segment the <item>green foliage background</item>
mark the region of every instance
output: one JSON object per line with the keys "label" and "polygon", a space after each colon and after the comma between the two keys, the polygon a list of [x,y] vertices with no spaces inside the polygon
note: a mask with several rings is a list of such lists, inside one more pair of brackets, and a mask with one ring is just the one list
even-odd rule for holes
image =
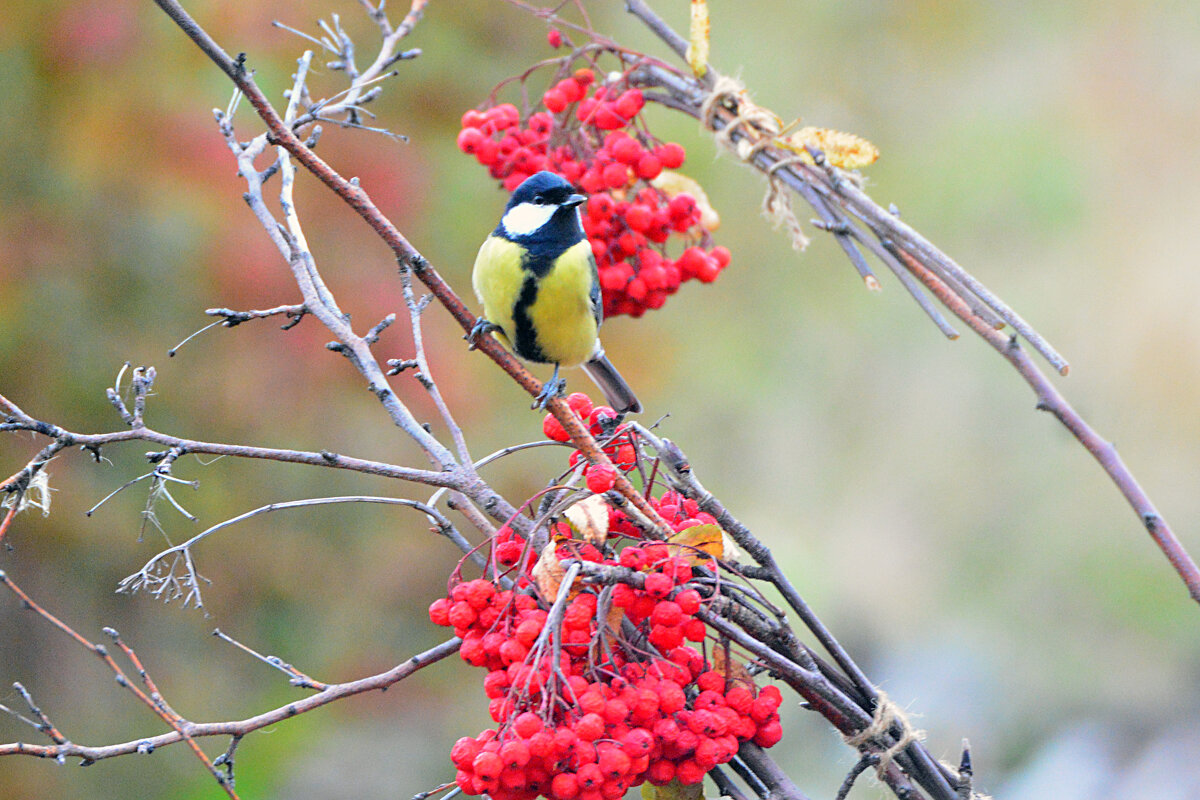
{"label": "green foliage background", "polygon": [[[933,753],[955,759],[962,736],[972,740],[982,788],[1007,797],[1163,797],[1187,782],[1152,767],[1162,752],[1185,777],[1196,772],[1198,611],[1102,472],[1051,418],[1034,413],[1032,395],[998,356],[970,336],[947,343],[886,275],[882,295],[868,294],[825,236],[799,255],[757,215],[762,182],[716,149],[692,121],[652,109],[656,131],[689,147],[688,172],[708,188],[735,262],[714,286],[689,285],[659,312],[605,326],[607,349],[711,489],[783,557],[805,596],[891,697],[918,714]],[[883,150],[867,187],[1029,318],[1073,363],[1063,391],[1120,451],[1192,552],[1200,552],[1200,250],[1195,233],[1200,197],[1200,6],[1185,2],[848,2],[713,3],[713,63],[745,80],[760,104],[809,123],[859,132]],[[51,4],[16,0],[0,12],[0,310],[0,391],[35,416],[83,432],[121,427],[103,393],[124,360],[159,368],[150,426],[184,436],[418,462],[313,319],[284,334],[270,321],[205,333],[168,360],[166,350],[204,323],[205,307],[260,308],[298,300],[284,266],[239,198],[243,189],[210,114],[229,100],[229,84],[149,1],[97,0]],[[278,674],[207,635],[215,626],[328,682],[386,669],[443,637],[424,616],[456,558],[415,516],[395,509],[343,508],[269,516],[224,532],[198,550],[209,615],[111,591],[162,546],[163,536],[140,522],[146,496],[129,489],[88,518],[82,512],[145,467],[142,445],[108,449],[105,464],[64,453],[52,466],[53,514],[17,518],[0,568],[90,638],[111,624],[137,649],[175,709],[195,721],[248,717],[297,695]],[[362,132],[327,129],[319,150],[342,173],[357,175],[379,205],[464,295],[475,248],[494,223],[504,195],[453,143],[459,116],[501,80],[550,55],[542,22],[501,1],[435,2],[407,45],[424,48],[372,108],[382,124],[412,137],[405,146]],[[489,723],[477,675],[455,660],[378,695],[356,698],[248,738],[237,753],[242,797],[406,797],[451,778],[448,745]],[[102,745],[164,730],[83,650],[0,594],[0,684],[22,681],[72,741]],[[293,466],[185,459],[175,473],[202,485],[176,494],[200,522],[159,509],[171,541],[267,502],[341,493],[402,491],[382,481]],[[106,760],[86,770],[17,758],[0,761],[0,797],[209,798],[220,794],[182,746],[147,756]],[[361,329],[403,306],[392,259],[367,228],[312,180],[299,184],[299,208],[324,277]],[[435,373],[479,454],[541,435],[526,398],[482,357],[466,355],[459,331],[435,310],[426,316]],[[355,2],[187,2],[229,52],[246,51],[261,84],[278,100],[304,43],[270,25],[271,19],[314,32],[316,17],[336,11],[354,32],[364,61],[374,34]],[[818,719],[792,708],[777,752],[806,793],[830,797],[853,759]],[[553,461],[522,455],[488,474],[518,502],[544,485]],[[596,28],[633,47],[667,55],[616,3],[589,3]],[[0,439],[0,474],[15,472],[43,442],[11,435]],[[382,357],[407,355],[400,324],[379,344]],[[14,720],[0,717],[0,741],[37,738]],[[425,414],[430,405],[412,382],[396,382],[402,397]],[[678,27],[686,26],[684,2],[657,3]],[[318,88],[335,92],[341,75],[320,69]],[[244,108],[237,119],[246,138],[259,130]],[[17,693],[0,688],[0,703],[19,706]],[[880,796],[865,780],[852,797]]]}

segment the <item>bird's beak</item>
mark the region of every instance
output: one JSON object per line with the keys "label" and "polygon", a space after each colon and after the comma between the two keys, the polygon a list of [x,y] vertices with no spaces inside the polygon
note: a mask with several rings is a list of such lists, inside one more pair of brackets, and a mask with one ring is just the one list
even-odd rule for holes
{"label": "bird's beak", "polygon": [[587,201],[587,197],[585,195],[577,194],[571,194],[561,205],[564,207],[569,208],[573,208],[578,206]]}

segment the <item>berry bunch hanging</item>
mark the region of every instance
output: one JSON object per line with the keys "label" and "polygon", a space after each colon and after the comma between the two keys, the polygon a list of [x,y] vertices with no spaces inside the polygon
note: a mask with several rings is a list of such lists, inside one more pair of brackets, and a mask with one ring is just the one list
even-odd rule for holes
{"label": "berry bunch hanging", "polygon": [[[503,103],[464,113],[457,142],[510,191],[535,172],[549,170],[558,173],[590,196],[582,220],[599,268],[606,317],[623,314],[639,317],[648,309],[659,309],[687,280],[714,281],[731,260],[728,249],[713,245],[711,234],[719,222],[698,184],[674,171],[684,164],[686,153],[679,143],[658,141],[649,132],[641,113],[646,102],[640,89],[628,85],[627,73],[619,73],[600,86],[590,66],[556,82],[541,95],[543,109],[523,117],[514,104]],[[670,256],[668,240],[682,241],[679,255]]]}
{"label": "berry bunch hanging", "polygon": [[[515,580],[508,589],[484,578],[458,582],[428,610],[433,623],[453,628],[462,641],[460,657],[488,672],[482,683],[496,727],[457,741],[450,753],[458,785],[466,795],[487,794],[496,800],[613,800],[640,783],[697,785],[709,770],[732,759],[743,741],[769,747],[780,741],[780,692],[774,686],[757,687],[747,669],[730,656],[699,615],[711,600],[721,534],[713,518],[675,491],[646,498],[677,533],[668,542],[648,541],[625,514],[609,506],[605,535],[575,534],[564,522],[554,525],[555,540],[537,557],[507,525],[492,540],[492,561]],[[634,450],[630,432],[606,422],[612,411],[575,393],[567,401],[579,418],[605,434],[610,448]],[[562,565],[570,560],[592,563],[608,577],[562,585],[571,575]],[[592,469],[585,471],[585,480],[594,491],[611,488],[611,476]],[[548,439],[565,439],[552,415],[543,425]],[[619,469],[632,470],[636,455],[630,451],[627,464],[617,459]]]}

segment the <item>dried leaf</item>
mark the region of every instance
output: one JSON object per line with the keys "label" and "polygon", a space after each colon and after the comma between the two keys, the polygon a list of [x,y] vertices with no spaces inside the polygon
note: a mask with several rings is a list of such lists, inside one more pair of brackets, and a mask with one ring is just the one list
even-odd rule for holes
{"label": "dried leaf", "polygon": [[710,24],[706,0],[692,0],[691,4],[690,27],[690,39],[686,54],[686,58],[689,66],[697,77],[703,77],[707,70],[707,64],[709,53],[710,31]]}
{"label": "dried leaf", "polygon": [[683,556],[693,565],[701,565],[709,562],[711,558],[722,559],[724,554],[724,532],[717,524],[702,524],[687,528],[675,534],[668,539],[668,546],[673,556]]}
{"label": "dried leaf", "polygon": [[625,614],[624,609],[611,604],[605,618],[608,635],[615,638],[620,634],[622,624]]}
{"label": "dried leaf", "polygon": [[727,656],[725,647],[718,646],[713,649],[711,661],[713,670],[725,676],[727,683],[731,685],[738,685],[755,692],[756,685],[752,676],[741,662],[731,656]]}
{"label": "dried leaf", "polygon": [[879,149],[870,142],[854,134],[810,126],[802,128],[776,141],[780,146],[797,154],[807,163],[813,163],[806,147],[821,150],[830,164],[845,169],[857,169],[871,164],[879,158]]}
{"label": "dried leaf", "polygon": [[543,597],[552,601],[556,596],[566,571],[556,553],[557,543],[551,540],[542,550],[538,560],[531,571],[531,576],[536,587]]}
{"label": "dried leaf", "polygon": [[700,225],[710,232],[717,230],[720,225],[720,217],[711,205],[708,196],[698,182],[687,176],[668,170],[664,170],[650,183],[655,187],[671,198],[684,193],[691,195],[695,201],[701,213]]}
{"label": "dried leaf", "polygon": [[643,800],[700,800],[704,797],[703,788],[703,782],[684,786],[677,778],[662,786],[656,786],[648,782],[642,785],[641,794]]}
{"label": "dried leaf", "polygon": [[568,508],[564,515],[583,540],[597,547],[603,547],[607,539],[609,518],[608,506],[602,495],[591,495]]}

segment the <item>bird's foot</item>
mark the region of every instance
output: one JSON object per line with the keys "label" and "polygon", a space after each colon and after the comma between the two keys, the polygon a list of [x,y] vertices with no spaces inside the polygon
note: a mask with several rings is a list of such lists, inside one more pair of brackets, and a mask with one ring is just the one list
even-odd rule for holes
{"label": "bird's foot", "polygon": [[469,333],[464,337],[468,343],[468,350],[475,350],[481,337],[485,336],[502,329],[497,325],[480,316],[477,320]]}
{"label": "bird's foot", "polygon": [[556,397],[561,397],[565,395],[566,382],[564,378],[559,377],[557,367],[554,374],[551,379],[544,383],[542,389],[536,397],[531,407],[533,409],[544,409],[549,400]]}

